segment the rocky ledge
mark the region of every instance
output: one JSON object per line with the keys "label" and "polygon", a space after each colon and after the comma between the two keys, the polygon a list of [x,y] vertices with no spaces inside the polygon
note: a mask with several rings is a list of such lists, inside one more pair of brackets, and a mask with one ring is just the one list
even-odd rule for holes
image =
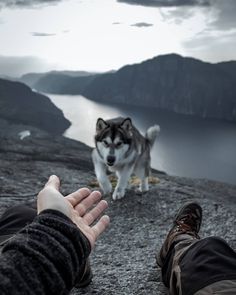
{"label": "rocky ledge", "polygon": [[[86,288],[82,290],[73,289],[72,294],[92,294],[114,295],[167,294],[165,289],[161,282],[160,269],[155,266],[155,253],[161,246],[176,211],[183,203],[192,199],[198,200],[203,207],[204,217],[200,236],[218,235],[226,239],[232,247],[236,249],[236,238],[235,234],[236,222],[236,186],[200,179],[193,179],[169,176],[153,171],[154,178],[160,180],[152,182],[149,193],[140,195],[135,192],[134,184],[131,185],[125,198],[119,201],[113,202],[110,197],[106,197],[109,205],[107,212],[111,218],[111,225],[98,242],[91,259],[94,276],[93,282]],[[0,213],[10,206],[34,200],[50,174],[57,174],[62,180],[61,190],[64,195],[80,187],[87,186],[97,190],[90,154],[92,149],[79,142],[59,136],[52,136],[35,128],[31,129],[31,135],[21,140],[18,135],[19,130],[29,130],[29,126],[18,125],[14,127],[5,122],[5,128],[0,133]]]}

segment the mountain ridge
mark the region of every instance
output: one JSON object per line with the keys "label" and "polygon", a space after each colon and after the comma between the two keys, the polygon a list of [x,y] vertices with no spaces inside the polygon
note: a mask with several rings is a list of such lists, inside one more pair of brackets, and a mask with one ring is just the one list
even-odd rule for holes
{"label": "mountain ridge", "polygon": [[176,112],[177,113],[197,115],[203,117],[222,119],[236,121],[236,89],[233,75],[233,71],[226,72],[225,65],[206,63],[193,58],[184,58],[180,55],[170,54],[155,57],[139,64],[125,66],[113,74],[105,74],[95,78],[88,86],[82,94],[90,99],[102,102],[141,105],[147,105]]}
{"label": "mountain ridge", "polygon": [[210,118],[221,119],[231,121],[236,121],[236,61],[232,61],[216,63],[205,62],[192,57],[183,57],[178,54],[173,53],[165,55],[160,55],[135,64],[126,65],[114,72],[110,72],[72,77],[66,74],[53,72],[45,74],[32,84],[27,84],[39,91],[56,94],[65,94],[82,95],[97,102],[125,104],[143,106],[150,106],[186,115],[194,115],[206,118]]}

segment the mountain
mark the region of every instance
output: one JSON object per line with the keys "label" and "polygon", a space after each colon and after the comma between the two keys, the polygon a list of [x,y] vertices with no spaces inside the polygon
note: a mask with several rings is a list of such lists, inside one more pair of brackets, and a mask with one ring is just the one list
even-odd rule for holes
{"label": "mountain", "polygon": [[62,94],[71,94],[80,93],[88,83],[90,83],[93,78],[98,74],[94,73],[91,73],[83,71],[52,71],[44,73],[29,73],[22,76],[19,80],[32,88],[42,92]]}
{"label": "mountain", "polygon": [[44,75],[34,83],[33,88],[41,92],[59,94],[75,94],[82,93],[84,90],[92,81],[96,76],[97,75],[95,75],[72,77],[64,74],[50,73],[51,74]]}
{"label": "mountain", "polygon": [[236,61],[229,61],[227,62],[222,62],[217,64],[217,66],[227,74],[229,75],[229,78],[233,78],[236,83]]}
{"label": "mountain", "polygon": [[42,77],[46,74],[42,73],[29,73],[24,75],[19,78],[19,82],[21,82],[27,85],[32,88],[34,88],[34,84]]}
{"label": "mountain", "polygon": [[22,83],[16,82],[0,79],[0,118],[8,120],[12,122],[31,125],[39,128],[53,134],[61,134],[70,126],[70,122],[65,118],[61,110],[56,107],[50,100],[49,98],[41,94],[32,91],[29,87]]}
{"label": "mountain", "polygon": [[88,85],[82,95],[94,100],[109,103],[118,103],[145,106],[151,106],[179,113],[195,115],[205,117],[236,121],[236,95],[235,72],[235,62],[231,62],[218,64],[213,64],[190,58],[185,58],[175,54],[170,54],[156,57],[138,64],[125,66],[116,72],[104,74],[97,77]]}
{"label": "mountain", "polygon": [[185,57],[175,54],[170,54],[155,57],[138,64],[128,65],[115,72],[113,71],[101,74],[82,72],[55,72],[57,71],[41,74],[31,74],[25,75],[20,79],[31,87],[42,92],[58,94],[80,94],[98,102],[115,103],[144,106],[150,106],[178,113],[232,121],[236,121],[236,61],[232,61],[213,64],[205,62],[189,57]]}

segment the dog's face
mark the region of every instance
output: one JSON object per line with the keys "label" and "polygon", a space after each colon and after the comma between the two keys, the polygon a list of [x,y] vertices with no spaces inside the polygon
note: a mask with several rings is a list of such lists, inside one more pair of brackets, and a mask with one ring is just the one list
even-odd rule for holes
{"label": "dog's face", "polygon": [[130,118],[127,118],[121,121],[122,122],[105,121],[103,119],[99,118],[96,125],[96,134],[95,136],[96,146],[100,155],[104,161],[108,166],[114,166],[118,164],[124,159],[128,151],[131,144],[132,138],[132,123]]}

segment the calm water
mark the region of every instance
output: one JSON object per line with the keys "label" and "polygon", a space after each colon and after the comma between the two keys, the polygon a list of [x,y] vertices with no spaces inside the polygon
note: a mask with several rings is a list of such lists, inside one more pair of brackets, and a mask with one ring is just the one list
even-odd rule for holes
{"label": "calm water", "polygon": [[164,111],[157,110],[153,108],[136,107],[115,105],[106,105],[93,102],[81,96],[59,95],[48,95],[52,99],[53,103],[63,110],[65,117],[72,121],[72,126],[65,132],[65,136],[82,141],[88,145],[94,146],[93,137],[94,137],[96,120],[99,117],[106,119],[118,116],[130,116],[135,124],[141,132],[145,132],[148,127],[154,124],[159,124],[161,128],[161,132],[152,150],[152,167],[161,170],[165,171],[169,174],[174,175],[213,179],[236,184],[236,124],[228,123],[215,120],[205,120],[193,117],[174,114]]}

